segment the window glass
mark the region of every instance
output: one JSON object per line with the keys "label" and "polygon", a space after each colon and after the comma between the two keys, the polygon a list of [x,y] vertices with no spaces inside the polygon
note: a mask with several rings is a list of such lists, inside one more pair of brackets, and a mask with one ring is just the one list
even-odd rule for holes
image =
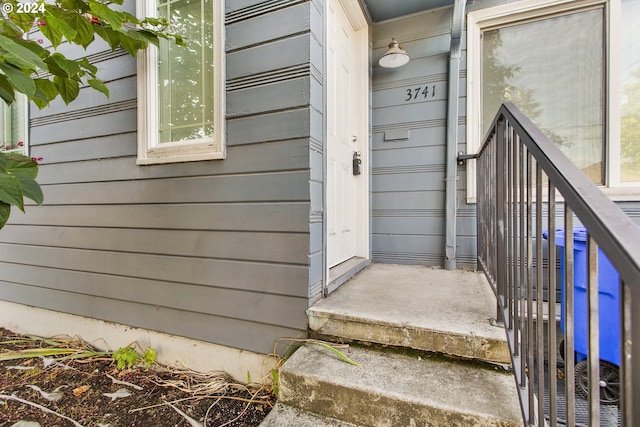
{"label": "window glass", "polygon": [[483,134],[487,131],[501,103],[511,101],[519,108],[582,170],[596,183],[603,184],[604,88],[603,9],[595,9],[582,12],[488,30],[482,32],[482,112]]}
{"label": "window glass", "polygon": [[640,24],[640,0],[626,0],[622,2],[621,31],[621,73],[620,77],[621,83],[620,109],[621,113],[620,121],[621,147],[621,181],[640,181]]}
{"label": "window glass", "polygon": [[188,42],[185,48],[172,43],[161,39],[158,57],[159,131],[159,143],[213,138],[213,97],[213,84],[214,80],[213,71],[213,0],[175,0],[158,2],[159,16],[170,19],[171,25],[170,31],[182,35]]}
{"label": "window glass", "polygon": [[27,125],[27,101],[24,95],[17,93],[16,99],[11,105],[7,105],[5,102],[0,100],[0,126],[1,132],[0,151],[7,151],[16,152],[27,155],[27,138],[28,134]]}

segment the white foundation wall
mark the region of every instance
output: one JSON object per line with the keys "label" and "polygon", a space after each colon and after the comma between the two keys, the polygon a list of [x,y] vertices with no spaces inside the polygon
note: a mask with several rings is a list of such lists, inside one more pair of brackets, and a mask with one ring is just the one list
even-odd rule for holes
{"label": "white foundation wall", "polygon": [[270,356],[182,337],[105,321],[7,302],[0,300],[0,326],[13,332],[21,334],[30,334],[45,337],[62,336],[79,337],[101,351],[114,351],[121,347],[137,342],[142,348],[152,347],[156,352],[156,362],[163,365],[182,364],[191,369],[199,372],[224,371],[239,382],[246,383],[250,375],[252,383],[271,375],[271,369],[276,368],[277,360]]}

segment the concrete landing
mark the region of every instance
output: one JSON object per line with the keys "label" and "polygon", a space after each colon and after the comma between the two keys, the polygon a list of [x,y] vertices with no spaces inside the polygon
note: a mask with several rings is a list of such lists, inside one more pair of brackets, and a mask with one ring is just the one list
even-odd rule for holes
{"label": "concrete landing", "polygon": [[510,364],[510,359],[504,329],[490,325],[489,319],[495,316],[495,298],[483,274],[478,272],[452,271],[419,266],[372,264],[326,298],[320,301],[307,311],[310,329],[319,336],[334,337],[437,352],[464,358],[478,359],[501,364]]}
{"label": "concrete landing", "polygon": [[[394,426],[490,426],[513,427],[522,425],[520,412],[514,380],[510,374],[480,367],[467,363],[451,362],[439,356],[423,357],[351,346],[345,353],[363,366],[350,365],[326,349],[312,344],[307,344],[296,351],[280,370],[279,402],[316,414],[341,420],[361,426],[389,427]],[[319,418],[318,426],[325,425]]]}

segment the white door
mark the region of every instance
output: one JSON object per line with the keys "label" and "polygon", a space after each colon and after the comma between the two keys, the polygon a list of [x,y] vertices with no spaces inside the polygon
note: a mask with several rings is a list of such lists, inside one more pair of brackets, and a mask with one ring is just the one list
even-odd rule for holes
{"label": "white door", "polygon": [[357,245],[357,179],[362,177],[353,175],[352,166],[354,152],[358,150],[357,119],[357,99],[355,65],[356,34],[339,0],[330,0],[328,4],[327,63],[327,233],[327,259],[328,267],[332,267],[356,255]]}

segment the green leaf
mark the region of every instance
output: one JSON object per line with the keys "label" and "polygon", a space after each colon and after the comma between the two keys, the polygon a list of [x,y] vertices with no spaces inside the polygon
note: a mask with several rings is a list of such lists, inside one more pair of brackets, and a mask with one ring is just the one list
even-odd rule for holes
{"label": "green leaf", "polygon": [[[19,28],[21,32],[20,35],[25,32],[28,32],[32,28],[36,15],[32,13],[17,13],[14,6],[14,11],[11,15],[11,20],[15,26]],[[14,5],[18,3],[19,2],[15,2]]]}
{"label": "green leaf", "polygon": [[79,83],[75,80],[58,76],[54,76],[54,82],[58,89],[63,100],[67,105],[71,102],[78,96],[79,92]]}
{"label": "green leaf", "polygon": [[91,75],[93,76],[97,73],[98,69],[97,67],[90,63],[88,59],[85,57],[83,58],[82,58],[78,61],[79,65]]}
{"label": "green leaf", "polygon": [[14,38],[17,36],[21,37],[27,30],[24,30],[10,20],[6,19],[8,20],[2,20],[2,26],[7,30],[6,34],[11,37]]}
{"label": "green leaf", "polygon": [[38,90],[36,90],[36,94],[32,100],[37,107],[41,110],[45,108],[49,105],[49,102],[45,100],[44,96],[41,96],[41,92]]}
{"label": "green leaf", "polygon": [[45,96],[40,98],[46,100],[47,103],[55,98],[59,93],[56,85],[51,81],[47,79],[43,78],[36,78],[34,80],[37,90],[41,92]]}
{"label": "green leaf", "polygon": [[[36,72],[38,68],[46,70],[46,66],[40,57],[31,50],[17,43],[12,39],[0,33],[0,49],[5,51],[4,56],[6,61],[11,63],[21,68],[27,69]],[[32,41],[30,43],[36,43],[38,42]]]}
{"label": "green leaf", "polygon": [[109,95],[109,90],[105,84],[101,81],[96,79],[91,79],[87,81],[90,86],[94,89],[99,91],[104,94],[108,99]]}
{"label": "green leaf", "polygon": [[67,78],[72,78],[70,77],[77,75],[81,71],[80,66],[76,61],[70,60],[65,57],[59,53],[55,53],[45,60],[49,66],[50,72],[56,76]]}
{"label": "green leaf", "polygon": [[47,21],[47,25],[43,26],[39,28],[42,34],[51,42],[53,47],[56,48],[59,46],[62,41],[63,34],[53,23],[54,17],[48,17]]}
{"label": "green leaf", "polygon": [[146,30],[137,30],[136,34],[141,37],[139,39],[152,44],[156,46],[157,47],[159,47],[159,39],[157,35],[150,31]]}
{"label": "green leaf", "polygon": [[24,212],[24,208],[23,193],[21,185],[19,181],[15,176],[11,175],[4,169],[0,169],[0,201],[17,207]]}
{"label": "green leaf", "polygon": [[47,10],[46,21],[45,19],[46,25],[40,28],[41,32],[45,27],[51,27],[60,33],[69,41],[73,40],[76,37],[78,32],[63,19],[63,15],[59,13],[59,9],[56,7],[51,7]]}
{"label": "green leaf", "polygon": [[25,174],[34,179],[37,177],[38,171],[38,165],[28,157],[18,153],[13,153],[1,153],[0,158],[0,167],[10,174],[14,174],[17,172]]}
{"label": "green leaf", "polygon": [[79,10],[82,12],[88,12],[88,6],[84,1],[80,0],[60,0],[59,2],[61,7],[64,9],[70,10],[72,11]]}
{"label": "green leaf", "polygon": [[119,30],[122,26],[123,22],[125,21],[125,17],[123,13],[114,10],[107,6],[106,4],[94,2],[90,2],[89,6],[92,14],[104,20],[115,30]]}
{"label": "green leaf", "polygon": [[[42,190],[40,186],[30,174],[20,171],[16,171],[12,174],[20,181],[21,187],[22,185],[23,196],[28,198],[40,205],[43,203],[44,197]],[[31,163],[36,164],[35,161]]]}
{"label": "green leaf", "polygon": [[120,46],[120,33],[108,27],[98,25],[94,27],[95,33],[99,35],[102,39],[108,43],[112,50],[114,50]]}
{"label": "green leaf", "polygon": [[10,205],[6,203],[0,202],[0,229],[5,225],[9,218],[10,214],[10,210],[11,206]]}
{"label": "green leaf", "polygon": [[0,74],[0,97],[8,104],[14,103],[15,98],[15,93],[13,87],[5,75]]}
{"label": "green leaf", "polygon": [[71,26],[77,31],[77,35],[72,41],[73,43],[78,44],[82,46],[86,49],[89,44],[94,40],[94,30],[92,26],[84,15],[78,14],[69,15],[67,22]]}
{"label": "green leaf", "polygon": [[127,31],[120,33],[120,43],[121,47],[135,57],[138,51],[147,47],[147,42],[142,38],[137,36],[136,31]]}
{"label": "green leaf", "polygon": [[30,98],[35,94],[36,87],[33,79],[26,74],[21,70],[11,65],[6,63],[0,62],[0,70],[4,73],[15,90],[25,94]]}

